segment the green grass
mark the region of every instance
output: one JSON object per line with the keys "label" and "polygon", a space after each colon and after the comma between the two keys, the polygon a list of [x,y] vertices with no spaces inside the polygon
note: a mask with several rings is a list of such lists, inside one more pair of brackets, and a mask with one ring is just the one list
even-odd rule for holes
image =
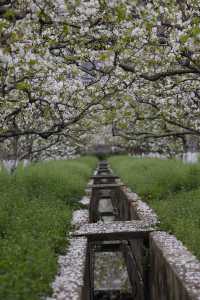
{"label": "green grass", "polygon": [[67,242],[67,233],[70,228],[71,215],[74,208],[79,207],[77,202],[84,193],[84,190],[92,170],[96,164],[96,159],[87,157],[76,160],[66,161],[53,161],[33,165],[25,169],[19,168],[13,176],[11,176],[3,172],[0,173],[0,299],[9,300],[36,300],[41,299],[51,293],[50,283],[52,282],[57,271],[57,258],[58,254],[63,253],[66,248]]}
{"label": "green grass", "polygon": [[109,160],[114,170],[131,189],[139,194],[143,200],[147,201],[151,207],[153,207],[157,213],[161,222],[161,228],[169,232],[175,234],[200,260],[200,163],[196,164],[185,164],[180,161],[176,160],[142,159],[125,156],[121,156],[119,157],[111,157]]}

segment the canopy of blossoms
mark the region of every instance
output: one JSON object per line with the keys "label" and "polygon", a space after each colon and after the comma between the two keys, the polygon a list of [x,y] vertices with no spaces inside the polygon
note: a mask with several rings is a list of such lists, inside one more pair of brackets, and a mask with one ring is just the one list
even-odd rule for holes
{"label": "canopy of blossoms", "polygon": [[30,157],[50,149],[65,153],[66,146],[76,148],[88,141],[87,134],[95,133],[100,126],[112,126],[113,135],[122,137],[126,144],[150,151],[158,149],[175,152],[179,148],[193,147],[200,133],[200,90],[199,86],[200,74],[200,1],[190,0],[185,1],[173,0],[166,1],[118,0],[65,1],[61,0],[26,0],[22,1],[1,0],[0,5],[0,118],[0,141],[5,149],[12,147],[12,156],[15,151],[19,158]]}

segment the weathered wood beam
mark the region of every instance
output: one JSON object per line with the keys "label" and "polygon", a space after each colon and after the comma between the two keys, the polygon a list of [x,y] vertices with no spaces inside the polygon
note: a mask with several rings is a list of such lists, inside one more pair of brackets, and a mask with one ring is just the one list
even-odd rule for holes
{"label": "weathered wood beam", "polygon": [[116,183],[112,183],[110,184],[104,183],[102,184],[97,184],[89,185],[88,187],[92,188],[93,189],[111,189],[124,186],[126,185]]}
{"label": "weathered wood beam", "polygon": [[102,174],[98,175],[95,175],[90,178],[93,179],[119,179],[119,176],[116,176],[112,174],[107,174],[103,175]]}
{"label": "weathered wood beam", "polygon": [[125,221],[123,222],[117,221],[106,223],[92,223],[86,224],[80,227],[81,228],[72,234],[76,237],[86,237],[90,240],[89,241],[112,240],[124,240],[139,239],[143,239],[148,238],[150,232],[154,232],[156,228],[152,225],[143,221],[137,221],[133,220],[135,221]]}
{"label": "weathered wood beam", "polygon": [[95,252],[121,252],[121,247],[122,243],[120,242],[117,242],[113,243],[96,243],[95,248]]}

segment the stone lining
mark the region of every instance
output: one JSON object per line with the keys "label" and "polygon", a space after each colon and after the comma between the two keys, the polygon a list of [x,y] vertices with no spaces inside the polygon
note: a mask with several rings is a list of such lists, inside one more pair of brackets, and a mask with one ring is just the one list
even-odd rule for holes
{"label": "stone lining", "polygon": [[[52,284],[53,292],[52,298],[46,298],[46,300],[80,300],[82,297],[84,286],[84,277],[86,264],[87,248],[87,239],[83,237],[79,237],[77,238],[73,238],[69,240],[70,245],[65,256],[59,256],[58,260],[59,268],[59,272]],[[73,216],[71,224],[76,229],[88,222],[89,218],[89,212],[85,208],[81,210],[77,210],[73,212]],[[83,197],[84,202],[90,198]]]}
{"label": "stone lining", "polygon": [[90,202],[90,198],[86,196],[84,196],[80,201],[80,203],[84,206],[88,207]]}
{"label": "stone lining", "polygon": [[90,180],[87,185],[86,190],[90,190],[91,193],[93,182],[95,181],[91,180]]}
{"label": "stone lining", "polygon": [[[165,298],[159,298],[162,299],[170,299],[183,300],[185,299],[200,300],[200,264],[199,260],[188,251],[186,247],[183,246],[182,242],[178,241],[175,236],[169,234],[165,232],[158,232],[150,233],[150,247],[151,251],[150,254],[152,274],[152,299],[157,299],[156,297],[161,297],[160,292],[158,294],[159,284],[166,287],[165,290],[166,293]],[[158,278],[156,274],[160,274],[160,278]],[[168,276],[163,275],[164,271],[166,275]],[[161,267],[164,265],[164,268]]]}
{"label": "stone lining", "polygon": [[59,275],[56,276],[55,280],[52,285],[53,289],[53,294],[52,298],[47,298],[47,300],[80,300],[82,296],[84,285],[84,274],[86,262],[87,239],[82,237],[80,238],[74,238],[70,240],[70,245],[68,249],[67,254],[59,257],[59,262],[60,268]]}
{"label": "stone lining", "polygon": [[85,190],[86,198],[87,196],[90,200],[91,196],[92,190],[91,187],[92,183],[93,185],[93,180],[91,179],[88,183],[88,184]]}
{"label": "stone lining", "polygon": [[82,210],[77,210],[73,212],[73,216],[71,224],[75,227],[73,228],[77,229],[81,226],[86,223],[88,223],[89,219],[89,214],[88,210],[84,209],[80,209]]}
{"label": "stone lining", "polygon": [[151,208],[144,202],[143,202],[137,194],[133,192],[128,188],[124,188],[123,190],[130,204],[130,209],[133,210],[138,219],[143,220],[146,222],[148,222],[151,224],[155,224],[153,225],[159,224],[158,216],[157,215],[152,208]]}
{"label": "stone lining", "polygon": [[86,188],[85,191],[87,197],[90,197],[91,195],[91,188]]}

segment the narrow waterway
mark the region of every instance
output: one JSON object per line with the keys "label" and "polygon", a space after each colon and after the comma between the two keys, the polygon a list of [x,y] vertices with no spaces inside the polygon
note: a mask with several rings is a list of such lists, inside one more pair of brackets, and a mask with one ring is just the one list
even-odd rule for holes
{"label": "narrow waterway", "polygon": [[[121,299],[126,300],[132,299],[131,294],[131,288],[129,280],[126,266],[122,252],[120,251],[111,252],[111,251],[102,252],[94,251],[94,299],[117,300]],[[108,223],[115,221],[115,214],[114,209],[111,198],[110,190],[105,188],[106,189],[101,190],[101,196],[98,200],[98,212],[101,217],[100,222]],[[100,172],[99,172],[102,177],[107,175],[110,170],[106,171],[107,165],[103,165],[104,173],[100,167]],[[108,178],[103,178],[97,183],[104,184],[110,183]],[[119,241],[110,241],[108,242],[104,241],[100,244],[106,244],[110,245],[111,243],[115,244],[119,244]]]}

